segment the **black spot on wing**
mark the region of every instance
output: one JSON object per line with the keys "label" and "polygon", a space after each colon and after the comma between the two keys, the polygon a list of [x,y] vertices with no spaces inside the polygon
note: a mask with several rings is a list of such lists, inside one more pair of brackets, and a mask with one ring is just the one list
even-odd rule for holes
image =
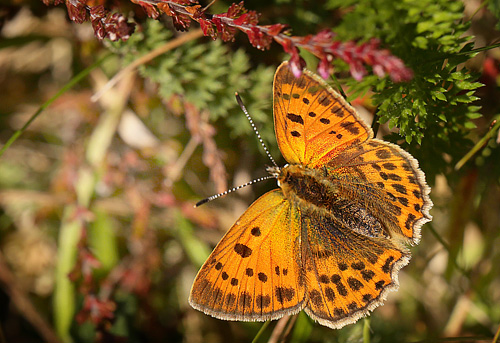
{"label": "black spot on wing", "polygon": [[256,303],[257,307],[261,308],[261,309],[269,307],[271,302],[271,299],[269,295],[258,295],[256,298]]}
{"label": "black spot on wing", "polygon": [[322,301],[322,297],[319,291],[315,289],[309,292],[309,298],[312,304],[317,307],[321,308],[324,306]]}
{"label": "black spot on wing", "polygon": [[237,243],[234,248],[234,251],[243,258],[245,258],[249,257],[252,253],[252,249],[247,246],[243,244]]}
{"label": "black spot on wing", "polygon": [[260,272],[259,274],[258,272],[258,278],[261,282],[266,283],[268,279],[267,275],[264,273]]}
{"label": "black spot on wing", "polygon": [[247,292],[244,292],[240,293],[240,298],[239,300],[240,306],[247,308],[250,308],[252,304],[252,296]]}
{"label": "black spot on wing", "polygon": [[259,227],[254,227],[251,229],[251,233],[252,235],[257,237],[261,235],[261,232]]}
{"label": "black spot on wing", "polygon": [[287,113],[287,118],[291,120],[289,121],[303,125],[304,125],[304,121],[302,117],[299,115],[298,115],[291,113]]}
{"label": "black spot on wing", "polygon": [[293,288],[281,287],[276,287],[275,290],[275,294],[278,301],[279,302],[282,304],[286,301],[291,301],[295,295],[295,291]]}
{"label": "black spot on wing", "polygon": [[383,159],[387,159],[391,157],[391,154],[389,150],[384,149],[380,149],[375,152],[375,153],[378,158]]}
{"label": "black spot on wing", "polygon": [[342,127],[349,132],[354,135],[358,135],[359,133],[359,127],[357,127],[355,122],[341,122],[340,125]]}

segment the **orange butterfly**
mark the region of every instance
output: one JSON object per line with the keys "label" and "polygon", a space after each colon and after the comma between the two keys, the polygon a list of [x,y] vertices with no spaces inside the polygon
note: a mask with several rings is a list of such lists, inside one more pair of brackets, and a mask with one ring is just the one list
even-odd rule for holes
{"label": "orange butterfly", "polygon": [[317,75],[305,70],[300,78],[295,78],[286,61],[277,70],[274,80],[274,125],[279,147],[288,164],[281,168],[272,167],[267,170],[277,179],[280,188],[267,193],[254,202],[227,232],[198,273],[188,302],[195,308],[222,320],[263,321],[297,313],[303,309],[311,318],[330,328],[340,328],[355,321],[383,303],[388,292],[398,288],[398,271],[409,262],[410,256],[407,246],[419,243],[421,226],[432,219],[429,213],[432,203],[428,195],[430,190],[416,160],[396,145],[373,138],[372,130],[346,101]]}

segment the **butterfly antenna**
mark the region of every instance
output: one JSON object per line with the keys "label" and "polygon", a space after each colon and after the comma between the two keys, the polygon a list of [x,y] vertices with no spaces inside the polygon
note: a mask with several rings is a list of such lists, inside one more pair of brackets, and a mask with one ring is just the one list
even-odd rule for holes
{"label": "butterfly antenna", "polygon": [[259,132],[256,127],[245,106],[244,105],[242,100],[237,92],[235,92],[235,96],[238,103],[241,108],[246,116],[251,125],[259,140],[264,150],[268,156],[275,167],[279,168],[262,139]]}
{"label": "butterfly antenna", "polygon": [[276,177],[275,175],[267,175],[269,176],[262,177],[248,182],[239,186],[233,188],[226,191],[206,198],[196,203],[194,207],[198,207],[213,200],[230,193],[238,190],[247,186],[266,180],[273,178],[277,178]]}

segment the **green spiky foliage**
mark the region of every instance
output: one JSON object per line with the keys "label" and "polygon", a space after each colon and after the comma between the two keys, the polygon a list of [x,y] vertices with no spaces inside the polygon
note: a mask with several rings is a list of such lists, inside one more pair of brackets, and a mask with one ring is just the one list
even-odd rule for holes
{"label": "green spiky foliage", "polygon": [[[211,122],[222,121],[228,129],[231,138],[248,137],[252,130],[235,99],[235,92],[239,92],[254,121],[258,123],[263,137],[268,142],[274,142],[271,108],[273,68],[261,66],[252,67],[248,55],[242,50],[231,51],[229,45],[218,40],[214,41],[206,38],[197,41],[192,41],[156,58],[153,62],[139,68],[140,74],[158,84],[160,97],[168,101],[173,95],[181,95],[184,100],[199,109],[209,111]],[[146,24],[143,32],[134,35],[126,43],[122,43],[119,49],[124,55],[125,63],[132,61],[139,56],[144,55],[172,39],[173,34],[157,21],[149,20]]]}
{"label": "green spiky foliage", "polygon": [[355,97],[369,90],[374,91],[373,99],[374,105],[378,107],[379,123],[389,123],[390,128],[398,128],[400,132],[384,138],[399,143],[417,157],[431,182],[435,175],[454,165],[463,155],[464,151],[472,146],[467,136],[469,131],[476,127],[472,120],[480,117],[479,108],[473,104],[478,98],[474,95],[476,88],[483,86],[475,80],[478,76],[466,69],[462,64],[473,56],[471,38],[464,35],[470,24],[463,21],[463,3],[454,1],[442,0],[429,0],[419,1],[409,0],[398,2],[387,0],[350,1],[330,0],[328,4],[330,8],[351,9],[335,29],[340,40],[353,39],[367,40],[375,36],[396,55],[402,58],[414,72],[414,78],[409,82],[396,84],[387,79],[381,80],[374,76],[365,77],[361,82],[347,81]]}

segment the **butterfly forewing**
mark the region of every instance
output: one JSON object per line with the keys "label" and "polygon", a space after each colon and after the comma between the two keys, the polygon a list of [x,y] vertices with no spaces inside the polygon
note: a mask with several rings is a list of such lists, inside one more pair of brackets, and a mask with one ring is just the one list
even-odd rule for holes
{"label": "butterfly forewing", "polygon": [[194,307],[217,318],[229,320],[264,320],[278,318],[284,315],[300,311],[305,303],[304,286],[299,285],[299,267],[295,258],[299,244],[298,240],[299,234],[300,213],[285,199],[278,189],[264,195],[256,201],[252,205],[238,220],[222,239],[214,250],[197,275],[191,291],[190,304]]}
{"label": "butterfly forewing", "polygon": [[359,144],[372,136],[372,131],[358,116],[353,108],[325,82],[315,74],[305,70],[300,78],[295,78],[285,61],[277,70],[274,81],[274,118],[276,135],[279,147],[285,159],[290,163],[295,163],[313,167],[319,165],[321,161],[328,160],[348,146]]}

